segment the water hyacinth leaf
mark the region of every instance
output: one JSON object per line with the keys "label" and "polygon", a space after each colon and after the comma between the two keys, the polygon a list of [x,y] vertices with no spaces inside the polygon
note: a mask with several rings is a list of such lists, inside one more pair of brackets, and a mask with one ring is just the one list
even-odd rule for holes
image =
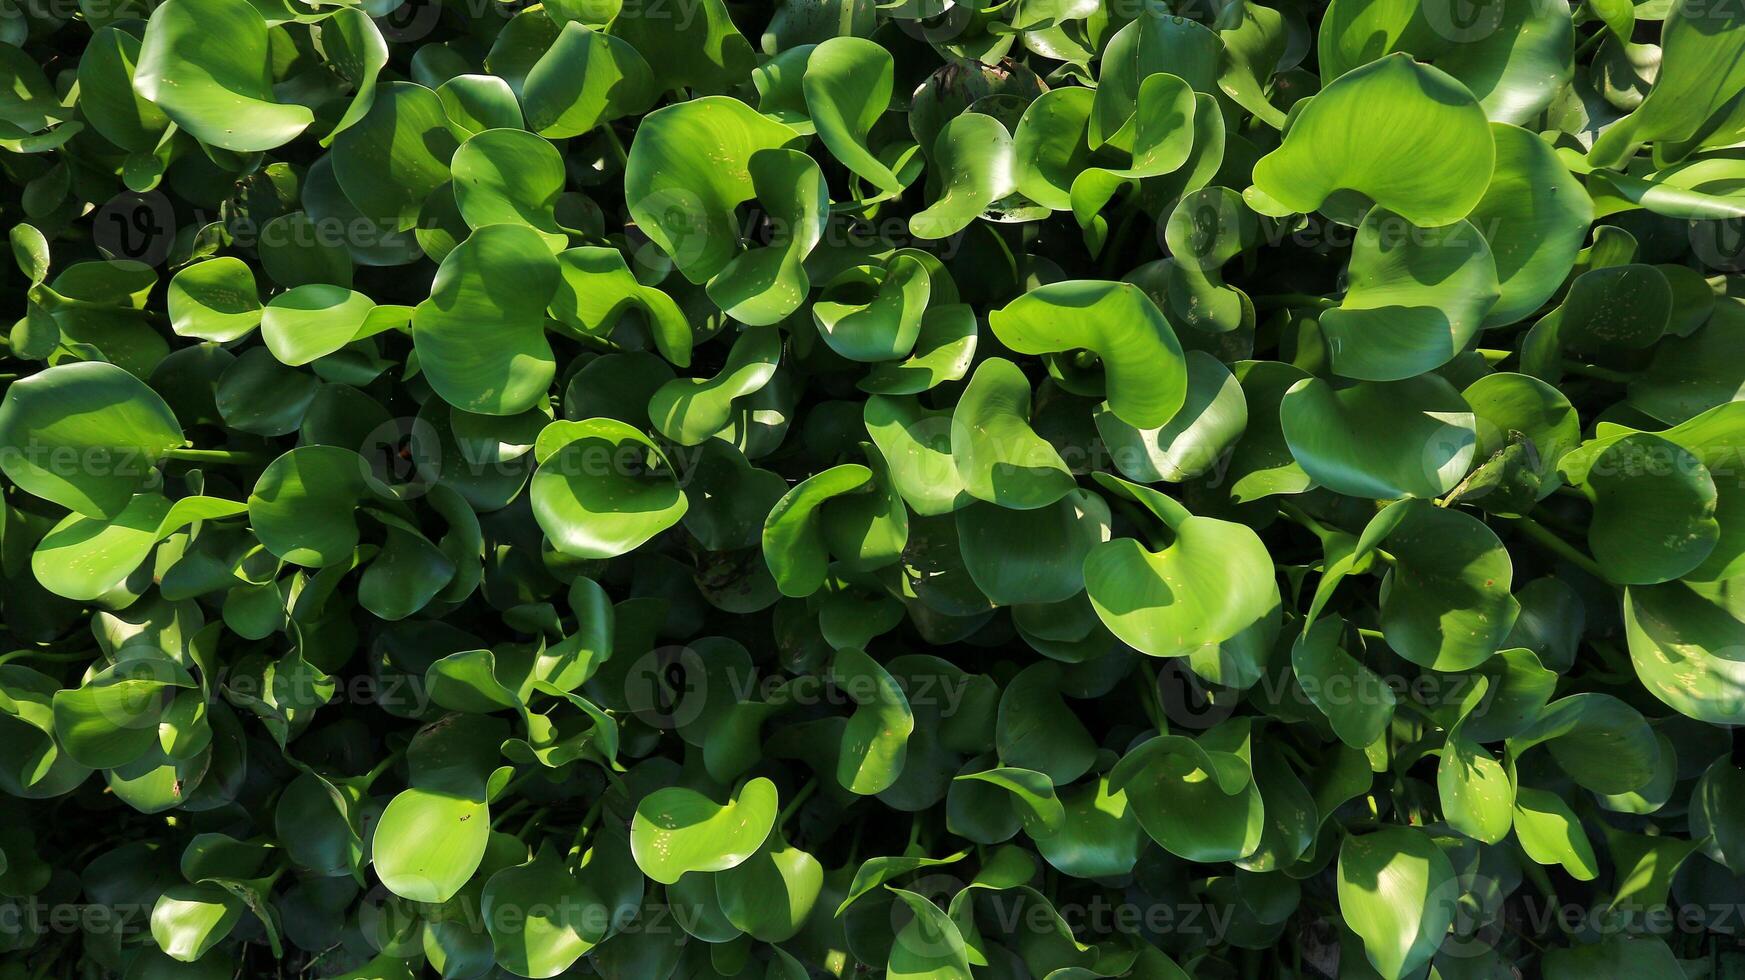
{"label": "water hyacinth leaf", "polygon": [[158,743],[159,725],[176,689],[195,688],[195,680],[177,663],[157,657],[143,657],[121,662],[99,672],[83,685],[55,693],[53,704],[54,730],[59,743],[73,760],[92,769],[114,768],[136,760]]}
{"label": "water hyacinth leaf", "polygon": [[1655,75],[1654,84],[1644,101],[1596,140],[1589,153],[1589,161],[1597,166],[1616,167],[1629,157],[1641,143],[1658,139],[1674,145],[1695,135],[1701,126],[1745,87],[1745,70],[1738,62],[1730,31],[1745,14],[1731,9],[1704,14],[1687,1],[1673,4],[1661,28],[1662,61],[1670,67]]}
{"label": "water hyacinth leaf", "polygon": [[1298,684],[1328,719],[1338,737],[1350,747],[1360,749],[1372,744],[1380,737],[1393,717],[1397,695],[1380,676],[1341,647],[1340,640],[1345,624],[1337,616],[1319,619],[1294,642],[1292,650],[1292,665]]}
{"label": "water hyacinth leaf", "polygon": [[1629,652],[1638,678],[1650,693],[1683,715],[1712,724],[1728,724],[1745,715],[1745,704],[1738,682],[1745,667],[1738,658],[1740,636],[1745,635],[1745,618],[1733,580],[1710,584],[1672,582],[1660,585],[1630,587],[1624,594],[1624,623]]}
{"label": "water hyacinth leaf", "polygon": [[688,378],[669,381],[654,392],[648,403],[649,418],[663,436],[683,446],[694,446],[702,443],[729,425],[733,417],[735,401],[758,391],[773,377],[781,354],[781,336],[774,328],[750,328],[735,339],[725,364],[713,378]]}
{"label": "water hyacinth leaf", "polygon": [[1013,136],[1013,155],[1016,189],[1028,199],[1057,211],[1071,209],[1071,183],[1095,159],[1086,139],[1086,130],[1095,99],[1094,91],[1082,88],[1054,88],[1038,97],[1025,111]]}
{"label": "water hyacinth leaf", "polygon": [[365,116],[373,104],[379,74],[388,62],[389,49],[382,32],[362,9],[346,8],[335,12],[322,23],[317,36],[324,52],[338,73],[354,86],[354,93],[344,113],[322,140],[323,145],[329,145],[335,136]]}
{"label": "water hyacinth leaf", "polygon": [[284,364],[298,366],[338,351],[363,333],[377,307],[367,295],[341,287],[321,284],[309,284],[291,289],[272,298],[261,313],[261,335],[269,349]]}
{"label": "water hyacinth leaf", "polygon": [[169,283],[167,303],[172,328],[178,335],[218,342],[228,342],[245,336],[262,322],[262,307],[253,273],[249,266],[237,257],[223,256],[196,263],[179,270]]}
{"label": "water hyacinth leaf", "polygon": [[895,980],[968,980],[972,976],[965,942],[955,921],[924,896],[887,885],[887,889],[913,913],[913,918],[899,930],[893,940],[885,974]]}
{"label": "water hyacinth leaf", "polygon": [[857,362],[891,361],[909,356],[919,336],[925,310],[931,298],[932,282],[927,268],[914,256],[899,254],[886,264],[859,266],[845,270],[824,285],[821,295],[812,308],[812,318],[825,342],[839,355]]}
{"label": "water hyacinth leaf", "polygon": [[348,560],[360,537],[354,513],[358,501],[368,493],[367,466],[355,452],[330,446],[305,446],[283,454],[265,469],[250,494],[248,504],[251,527],[267,549],[284,560],[310,567],[324,567]]}
{"label": "water hyacinth leaf", "polygon": [[1576,278],[1565,297],[1557,323],[1557,338],[1564,347],[1585,354],[1605,354],[1644,349],[1660,338],[1670,321],[1674,296],[1667,276],[1655,267],[1637,262],[1588,270]]}
{"label": "water hyacinth leaf", "polygon": [[578,331],[604,339],[609,337],[627,314],[635,313],[663,358],[679,367],[689,366],[693,343],[692,329],[685,314],[672,297],[658,287],[645,285],[636,279],[619,249],[594,246],[578,246],[558,253],[559,279],[547,311],[551,317]]}
{"label": "water hyacinth leaf", "polygon": [[155,477],[154,464],[185,442],[181,425],[163,398],[131,373],[104,362],[78,362],[56,366],[10,385],[0,406],[0,469],[13,483],[31,493],[93,518],[111,518],[121,513],[137,491]]}
{"label": "water hyacinth leaf", "polygon": [[1629,435],[1610,444],[1593,462],[1582,483],[1594,502],[1594,517],[1588,533],[1588,544],[1608,579],[1622,584],[1649,585],[1671,580],[1691,572],[1713,552],[1721,534],[1716,517],[1716,486],[1707,469],[1686,449],[1658,436],[1644,433]]}
{"label": "water hyacinth leaf", "polygon": [[1593,200],[1548,145],[1533,132],[1496,122],[1491,127],[1495,148],[1495,167],[1485,194],[1463,219],[1488,240],[1499,284],[1499,297],[1483,319],[1486,329],[1518,322],[1554,295],[1576,260],[1594,216]]}
{"label": "water hyacinth leaf", "polygon": [[[1485,747],[1463,734],[1464,719],[1450,730],[1438,764],[1437,783],[1444,817],[1455,830],[1483,843],[1498,844],[1505,838],[1512,826],[1515,803],[1515,787],[1503,766]],[[1475,688],[1481,698],[1484,688]]]}
{"label": "water hyacinth leaf", "polygon": [[377,821],[370,846],[372,864],[385,887],[394,894],[414,902],[445,903],[458,893],[482,864],[490,841],[489,779],[506,726],[501,720],[480,716],[449,715],[419,730],[406,750],[410,785],[392,798]]}
{"label": "water hyacinth leaf", "polygon": [[166,955],[185,964],[197,962],[218,943],[224,940],[240,920],[244,910],[243,902],[219,885],[181,883],[166,889],[155,902],[150,916],[151,938]]}
{"label": "water hyacinth leaf", "polygon": [[388,231],[408,231],[417,223],[424,201],[451,178],[449,164],[460,141],[449,122],[440,98],[430,88],[411,82],[392,81],[379,85],[366,115],[335,138],[330,156],[333,178],[346,201],[363,216],[382,223]]}
{"label": "water hyacinth leaf", "polygon": [[944,239],[962,230],[991,205],[1015,190],[1012,136],[998,119],[978,112],[967,112],[952,119],[938,135],[933,151],[934,164],[945,174],[939,194],[927,208],[910,218],[909,230],[921,239]]}
{"label": "water hyacinth leaf", "polygon": [[801,930],[822,893],[825,870],[814,856],[783,841],[778,833],[773,833],[757,853],[738,866],[715,874],[716,894],[724,916],[738,929],[761,941],[775,943],[788,941]]}
{"label": "water hyacinth leaf", "polygon": [[1219,54],[1219,37],[1199,22],[1148,8],[1111,38],[1102,58],[1102,69],[1087,133],[1092,150],[1108,144],[1123,150],[1135,151],[1138,145],[1138,131],[1146,122],[1141,106],[1145,87],[1159,72],[1166,72],[1187,83],[1195,92],[1214,92]]}
{"label": "water hyacinth leaf", "polygon": [[1432,958],[1454,918],[1459,889],[1451,862],[1423,831],[1407,827],[1390,827],[1379,831],[1346,838],[1339,852],[1337,882],[1340,911],[1350,928],[1360,937],[1368,961],[1380,976],[1393,980],[1412,974]]}
{"label": "water hyacinth leaf", "polygon": [[1098,495],[1076,489],[1049,506],[1030,511],[1014,511],[979,501],[956,512],[959,542],[967,572],[990,601],[1002,605],[1060,602],[1072,598],[1084,589],[1084,560],[1093,548],[1110,539],[1110,513],[1107,505]]}
{"label": "water hyacinth leaf", "polygon": [[1479,497],[1479,506],[1494,512],[1508,513],[1507,508],[1528,509],[1536,501],[1552,494],[1561,483],[1557,463],[1581,443],[1580,418],[1568,399],[1555,388],[1532,376],[1507,372],[1497,372],[1478,379],[1460,394],[1474,413],[1477,429],[1476,459],[1489,460],[1506,451],[1517,432],[1530,441],[1536,465],[1529,467],[1532,476],[1519,487],[1519,493],[1509,486],[1501,487],[1502,506],[1495,506]]}
{"label": "water hyacinth leaf", "polygon": [[650,64],[672,66],[672,71],[660,79],[666,86],[695,89],[707,94],[722,91],[749,73],[755,62],[751,46],[736,26],[723,0],[703,0],[680,15],[674,10],[655,15],[635,7],[596,6],[610,33],[631,42]]}
{"label": "water hyacinth leaf", "polygon": [[1037,839],[1038,849],[1050,866],[1068,875],[1086,878],[1108,877],[1128,873],[1136,864],[1144,845],[1144,832],[1125,793],[1111,788],[1108,775],[1072,788],[1061,794],[1063,824],[1057,834]]}
{"label": "water hyacinth leaf", "polygon": [[914,729],[914,716],[906,695],[888,671],[862,651],[851,648],[838,650],[830,665],[830,681],[857,705],[843,732],[836,777],[843,788],[860,795],[872,795],[887,789],[900,775],[906,762],[909,737]]}
{"label": "water hyacinth leaf", "polygon": [[1663,974],[1670,970],[1679,969],[1677,958],[1664,940],[1657,937],[1626,938],[1621,936],[1586,945],[1547,950],[1543,962],[1544,975],[1551,980],[1573,980],[1577,977],[1614,978]]}
{"label": "water hyacinth leaf", "polygon": [[771,509],[765,521],[762,534],[764,558],[784,595],[808,596],[823,586],[830,556],[822,525],[821,509],[829,500],[846,494],[862,492],[872,478],[871,470],[859,464],[841,464],[814,475],[796,485]]}
{"label": "water hyacinth leaf", "polygon": [[138,494],[116,518],[107,522],[71,513],[46,533],[30,557],[33,571],[45,588],[58,595],[79,600],[99,600],[123,586],[125,582],[141,565],[160,541],[196,521],[232,517],[246,512],[245,504],[214,497],[188,497],[173,503],[157,493]]}
{"label": "water hyacinth leaf", "polygon": [[1234,723],[1210,731],[1199,741],[1176,735],[1156,736],[1125,754],[1110,775],[1111,785],[1126,793],[1142,827],[1153,840],[1170,853],[1190,861],[1234,861],[1250,855],[1260,844],[1265,828],[1264,804],[1247,757],[1247,725]]}
{"label": "water hyacinth leaf", "polygon": [[1007,685],[1001,695],[995,727],[994,738],[1000,760],[1008,766],[1041,772],[1049,776],[1057,786],[1068,784],[1086,772],[1095,761],[1096,747],[1085,727],[1061,696],[1059,666],[1052,663],[1042,662],[1028,667]]}
{"label": "water hyacinth leaf", "polygon": [[1459,393],[1438,375],[1423,375],[1412,379],[1380,383],[1359,383],[1339,390],[1315,377],[1293,384],[1280,403],[1283,434],[1291,455],[1313,481],[1336,492],[1361,497],[1388,499],[1406,496],[1435,497],[1450,491],[1465,474],[1476,452],[1475,419]]}
{"label": "water hyacinth leaf", "polygon": [[1260,159],[1254,170],[1254,190],[1289,211],[1308,212],[1330,206],[1336,218],[1355,214],[1353,192],[1421,227],[1441,227],[1464,218],[1477,205],[1490,181],[1495,159],[1494,142],[1483,110],[1467,89],[1444,72],[1395,53],[1341,75],[1310,100],[1293,119],[1282,146]]}
{"label": "water hyacinth leaf", "polygon": [[1388,645],[1408,660],[1436,670],[1467,670],[1482,664],[1500,648],[1513,626],[1521,606],[1511,593],[1513,566],[1507,551],[1490,527],[1462,511],[1437,507],[1428,501],[1412,500],[1399,502],[1377,516],[1374,526],[1388,528],[1378,542],[1394,559],[1382,586],[1381,626]]}
{"label": "water hyacinth leaf", "polygon": [[522,224],[534,229],[555,251],[567,245],[567,236],[558,226],[555,214],[556,201],[565,184],[563,159],[548,140],[520,129],[488,129],[471,136],[455,150],[450,164],[456,207],[469,226],[476,229],[495,224]]}
{"label": "water hyacinth leaf", "polygon": [[722,96],[707,96],[651,112],[640,124],[625,167],[625,195],[632,215],[648,236],[668,254],[681,273],[693,283],[703,283],[723,269],[741,247],[735,209],[757,193],[748,167],[751,156],[761,150],[780,148],[799,134],[759,114],[738,100]]}
{"label": "water hyacinth leaf", "polygon": [[1560,865],[1577,880],[1593,880],[1598,875],[1598,864],[1591,843],[1575,815],[1563,799],[1552,793],[1529,787],[1517,787],[1514,803],[1513,824],[1515,833],[1527,855],[1539,864]]}
{"label": "water hyacinth leaf", "polygon": [[854,173],[888,194],[900,191],[904,183],[868,145],[869,132],[890,104],[894,77],[894,58],[884,47],[865,39],[854,37],[833,37],[814,48],[807,60],[801,82],[808,115],[820,141],[837,160]]}
{"label": "water hyacinth leaf", "polygon": [[455,408],[480,414],[512,415],[528,409],[549,387],[556,371],[554,356],[544,334],[544,312],[559,284],[559,266],[545,240],[531,227],[499,223],[478,229],[443,259],[432,284],[430,297],[416,307],[411,317],[413,338],[423,372],[438,395]]}
{"label": "water hyacinth leaf", "polygon": [[161,5],[151,13],[137,58],[133,84],[139,95],[161,109],[176,125],[209,145],[241,153],[269,150],[293,140],[313,121],[313,114],[304,105],[278,102],[269,70],[270,27],[255,6],[242,0],[178,0]]}
{"label": "water hyacinth leaf", "polygon": [[533,453],[538,464],[530,488],[534,516],[559,550],[581,558],[609,558],[631,550],[680,521],[689,504],[664,454],[646,434],[614,419],[596,418],[577,422],[558,420],[541,430]]}
{"label": "water hyacinth leaf", "polygon": [[1047,775],[1030,770],[1006,767],[961,775],[955,778],[981,781],[1004,789],[1009,793],[1027,833],[1034,839],[1040,841],[1050,838],[1059,833],[1065,821],[1065,810],[1057,796],[1052,782]]}
{"label": "water hyacinth leaf", "polygon": [[1421,4],[1393,3],[1368,4],[1341,2],[1332,5],[1320,25],[1318,49],[1325,78],[1331,79],[1390,51],[1405,51],[1434,64],[1469,87],[1493,120],[1523,124],[1545,109],[1572,74],[1571,44],[1574,40],[1570,12],[1561,7],[1502,2],[1487,5],[1482,11],[1466,11],[1445,0]]}
{"label": "water hyacinth leaf", "polygon": [[1178,502],[1152,489],[1100,476],[1109,488],[1141,504],[1169,528],[1173,541],[1156,552],[1131,538],[1118,538],[1097,545],[1084,561],[1086,591],[1099,618],[1115,635],[1142,652],[1155,657],[1187,656],[1213,649],[1253,631],[1276,630],[1280,597],[1269,554],[1257,535],[1245,525],[1192,514]]}
{"label": "water hyacinth leaf", "polygon": [[446,902],[472,875],[484,853],[490,829],[488,807],[485,801],[447,792],[412,787],[393,797],[376,825],[372,859],[386,889],[412,901]]}
{"label": "water hyacinth leaf", "polygon": [[991,358],[977,367],[950,420],[951,457],[965,491],[975,498],[1012,509],[1030,510],[1046,506],[1066,495],[1076,485],[1071,472],[1055,449],[1030,426],[1031,384],[1015,364],[1000,358]]}
{"label": "water hyacinth leaf", "polygon": [[1371,381],[1395,381],[1410,378],[1441,366],[1460,352],[1479,331],[1485,316],[1499,294],[1496,270],[1489,245],[1473,225],[1463,220],[1434,229],[1416,228],[1381,206],[1369,209],[1356,232],[1347,292],[1338,308],[1324,312],[1319,320],[1331,352],[1333,369],[1342,376]]}
{"label": "water hyacinth leaf", "polygon": [[656,84],[648,63],[632,44],[617,36],[592,30],[585,24],[574,20],[566,22],[553,43],[530,69],[521,84],[520,95],[529,126],[548,140],[579,136],[610,120],[645,111],[654,102]]}
{"label": "water hyacinth leaf", "polygon": [[170,121],[165,113],[134,90],[132,79],[142,46],[140,31],[108,26],[96,29],[79,61],[78,76],[82,92],[79,108],[96,131],[116,146],[136,153],[149,152],[157,147]]}
{"label": "water hyacinth leaf", "polygon": [[[481,913],[490,930],[497,963],[521,976],[538,978],[558,976],[605,937],[607,918],[601,914],[600,899],[566,865],[566,861],[547,843],[525,864],[497,871],[485,884],[481,897]],[[526,910],[524,915],[502,915],[502,911]]]}
{"label": "water hyacinth leaf", "polygon": [[1103,369],[1110,410],[1123,421],[1139,429],[1163,426],[1180,410],[1188,392],[1188,373],[1181,347],[1170,324],[1142,290],[1128,283],[1082,280],[1050,284],[1031,291],[990,316],[989,326],[1004,345],[1023,354],[1052,354],[1083,350],[1094,352]]}
{"label": "water hyacinth leaf", "polygon": [[1548,705],[1531,727],[1507,741],[1509,752],[1517,758],[1535,746],[1543,745],[1558,765],[1580,785],[1602,795],[1618,795],[1640,788],[1651,779],[1661,754],[1654,733],[1638,710],[1613,696],[1597,692],[1585,692],[1562,697]]}
{"label": "water hyacinth leaf", "polygon": [[1129,425],[1111,410],[1099,409],[1094,416],[1099,435],[1108,443],[1113,463],[1124,477],[1139,483],[1182,482],[1211,470],[1243,434],[1248,424],[1247,402],[1241,386],[1229,368],[1210,354],[1196,350],[1186,352],[1187,389],[1182,407],[1161,427],[1140,428]]}
{"label": "water hyacinth leaf", "polygon": [[492,128],[523,129],[525,121],[512,89],[504,79],[492,75],[464,74],[453,76],[435,89],[457,137],[475,135]]}
{"label": "water hyacinth leaf", "polygon": [[796,150],[769,149],[752,153],[748,165],[756,199],[770,215],[772,227],[771,242],[736,256],[706,284],[710,299],[732,318],[753,327],[779,323],[803,303],[812,283],[802,263],[822,239],[828,223],[829,189],[821,169],[812,158]]}
{"label": "water hyacinth leaf", "polygon": [[777,790],[769,780],[757,777],[740,787],[726,804],[719,804],[700,793],[683,787],[668,787],[654,791],[637,804],[631,830],[631,847],[637,866],[653,880],[671,886],[687,873],[723,871],[739,866],[756,853],[770,833],[777,811]]}
{"label": "water hyacinth leaf", "polygon": [[1294,456],[1283,427],[1282,402],[1293,387],[1308,377],[1307,373],[1289,364],[1266,361],[1241,361],[1234,366],[1233,372],[1242,388],[1244,400],[1248,407],[1249,423],[1233,450],[1229,465],[1232,500],[1240,504],[1275,494],[1296,494],[1311,488],[1315,483]]}

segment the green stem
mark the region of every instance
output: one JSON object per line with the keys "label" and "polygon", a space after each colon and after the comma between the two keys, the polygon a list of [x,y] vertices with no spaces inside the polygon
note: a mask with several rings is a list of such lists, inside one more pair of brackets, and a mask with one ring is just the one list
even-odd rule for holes
{"label": "green stem", "polygon": [[245,465],[268,462],[266,454],[250,451],[208,450],[179,448],[167,450],[164,454],[164,458],[182,461]]}
{"label": "green stem", "polygon": [[604,793],[593,802],[584,815],[572,840],[572,849],[578,847],[589,834],[603,811]]}
{"label": "green stem", "polygon": [[361,789],[368,789],[374,781],[400,760],[406,751],[403,747],[392,751],[375,766],[357,780]]}
{"label": "green stem", "polygon": [[58,663],[73,662],[92,659],[97,652],[92,650],[71,651],[62,653],[24,649],[17,649],[0,656],[0,665],[19,659],[32,659]]}
{"label": "green stem", "polygon": [[1625,372],[1572,360],[1564,360],[1562,367],[1565,372],[1579,376],[1614,383],[1626,384],[1633,380],[1633,375]]}
{"label": "green stem", "polygon": [[531,800],[524,798],[516,800],[497,815],[491,822],[492,829],[496,829],[507,820],[531,804]]}
{"label": "green stem", "polygon": [[1508,520],[1529,539],[1603,582],[1608,580],[1604,572],[1593,559],[1530,517],[1519,517]]}
{"label": "green stem", "polygon": [[1169,726],[1158,702],[1157,687],[1157,677],[1154,669],[1150,663],[1142,661],[1141,666],[1145,681],[1145,685],[1140,694],[1143,709],[1159,733],[1166,735],[1169,731]]}
{"label": "green stem", "polygon": [[527,834],[538,829],[543,817],[549,812],[549,807],[541,807],[533,811],[522,824],[520,829],[515,836],[527,844]]}
{"label": "green stem", "polygon": [[1284,293],[1254,297],[1253,302],[1257,310],[1268,310],[1294,306],[1306,306],[1322,309],[1332,308],[1339,305],[1338,301],[1327,297],[1302,293]]}
{"label": "green stem", "polygon": [[1308,514],[1295,504],[1288,501],[1280,500],[1279,504],[1280,512],[1283,516],[1309,530],[1324,542],[1328,539],[1333,532],[1320,522]]}
{"label": "green stem", "polygon": [[780,827],[785,825],[791,816],[811,797],[818,787],[818,780],[814,777],[809,779],[787,804],[782,809],[778,815],[776,822],[776,826]]}

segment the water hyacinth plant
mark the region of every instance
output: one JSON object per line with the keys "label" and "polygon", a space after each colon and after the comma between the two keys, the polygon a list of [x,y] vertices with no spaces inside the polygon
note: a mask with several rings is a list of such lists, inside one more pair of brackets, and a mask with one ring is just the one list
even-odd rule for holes
{"label": "water hyacinth plant", "polygon": [[1076,980],[1716,978],[1745,975],[1745,751],[1745,392],[1745,4],[1737,0],[561,0],[0,0],[0,220],[10,239],[0,417],[0,980],[379,980],[588,977],[610,980]]}

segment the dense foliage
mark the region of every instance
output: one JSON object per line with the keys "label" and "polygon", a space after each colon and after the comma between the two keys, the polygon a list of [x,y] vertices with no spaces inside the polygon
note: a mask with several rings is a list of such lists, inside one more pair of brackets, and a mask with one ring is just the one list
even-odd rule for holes
{"label": "dense foliage", "polygon": [[0,980],[489,977],[1217,980],[1238,977],[1740,977],[1745,964],[1745,760],[1731,733],[1745,718],[1745,291],[1745,0],[1182,0],[549,0],[0,0],[0,218],[12,246],[0,427]]}

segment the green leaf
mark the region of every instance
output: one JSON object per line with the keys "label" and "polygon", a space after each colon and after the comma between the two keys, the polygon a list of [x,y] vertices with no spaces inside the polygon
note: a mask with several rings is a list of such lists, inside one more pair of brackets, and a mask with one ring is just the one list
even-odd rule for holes
{"label": "green leaf", "polygon": [[606,937],[607,919],[598,897],[566,864],[549,843],[541,847],[528,863],[494,872],[484,886],[479,907],[490,932],[497,964],[518,975],[538,978],[558,976]]}
{"label": "green leaf", "polygon": [[665,787],[649,794],[636,805],[631,831],[631,847],[637,866],[654,881],[672,885],[688,872],[718,872],[738,867],[758,852],[769,835],[776,815],[777,789],[768,779],[756,778],[742,786],[726,804],[718,804],[703,794],[678,786]]}
{"label": "green leaf", "polygon": [[1163,427],[1184,405],[1188,387],[1188,372],[1183,353],[1170,324],[1142,290],[1130,284],[1089,280],[1054,283],[1035,289],[990,315],[989,326],[1004,345],[1022,354],[1051,354],[1088,351],[1095,355],[1104,372],[1104,385],[1110,409],[1119,419],[1137,428]]}
{"label": "green leaf", "polygon": [[967,980],[971,977],[970,964],[964,940],[955,922],[924,896],[887,885],[887,889],[906,905],[914,917],[896,933],[886,967],[886,975],[894,980]]}
{"label": "green leaf", "polygon": [[107,519],[121,514],[138,490],[157,480],[156,463],[184,443],[182,427],[163,398],[133,375],[106,362],[81,362],[58,365],[10,385],[0,406],[0,470],[21,489],[90,517]]}
{"label": "green leaf", "polygon": [[1349,273],[1349,287],[1339,307],[1322,313],[1320,322],[1330,350],[1333,370],[1342,376],[1371,381],[1398,381],[1422,374],[1446,364],[1476,336],[1500,292],[1490,246],[1473,225],[1463,220],[1434,229],[1418,229],[1383,207],[1370,208],[1357,228]]}
{"label": "green leaf", "polygon": [[787,843],[778,832],[773,833],[759,850],[742,864],[714,875],[716,893],[723,915],[738,929],[758,940],[771,943],[784,942],[794,937],[803,928],[822,892],[825,871],[814,856]]}
{"label": "green leaf", "polygon": [[874,795],[890,787],[901,774],[907,758],[908,742],[914,727],[914,717],[906,695],[885,668],[861,651],[853,648],[838,650],[830,665],[830,681],[857,705],[843,732],[836,775],[841,787],[859,795]]}
{"label": "green leaf", "polygon": [[519,92],[529,127],[549,140],[579,136],[608,121],[644,112],[656,99],[656,83],[648,63],[632,44],[622,38],[590,29],[580,22],[570,21],[527,73]]}
{"label": "green leaf", "polygon": [[887,193],[898,193],[905,183],[868,145],[870,131],[889,106],[893,89],[894,59],[888,51],[872,41],[855,37],[833,37],[817,45],[808,57],[801,83],[808,114],[820,141],[848,170]]}
{"label": "green leaf", "polygon": [[1118,538],[1093,547],[1084,564],[1086,590],[1099,619],[1119,638],[1144,653],[1158,657],[1203,655],[1229,643],[1243,647],[1265,635],[1264,648],[1276,632],[1281,599],[1268,551],[1253,530],[1244,525],[1193,514],[1175,500],[1148,488],[1101,476],[1105,485],[1142,505],[1165,525],[1173,538],[1167,546],[1154,552],[1132,538]]}
{"label": "green leaf", "polygon": [[567,236],[556,223],[555,208],[565,182],[563,158],[548,140],[520,129],[488,129],[470,136],[453,154],[451,165],[455,203],[468,226],[477,229],[496,224],[519,224],[534,228],[554,251],[567,245]]}
{"label": "green leaf", "polygon": [[1398,826],[1345,838],[1338,857],[1337,888],[1340,911],[1347,925],[1360,937],[1369,964],[1386,980],[1397,980],[1421,968],[1435,954],[1454,918],[1460,888],[1449,860],[1424,831]]}
{"label": "green leaf", "polygon": [[547,425],[540,433],[533,452],[539,465],[530,487],[534,516],[557,549],[580,558],[604,558],[626,553],[680,521],[689,505],[664,454],[645,434],[618,420],[597,418],[576,422],[560,420]]}
{"label": "green leaf", "polygon": [[1380,499],[1439,496],[1454,488],[1471,464],[1476,450],[1476,422],[1466,403],[1448,382],[1433,374],[1384,383],[1358,383],[1340,390],[1315,377],[1292,384],[1280,405],[1283,434],[1291,455],[1313,481],[1339,494]]}
{"label": "green leaf", "polygon": [[1513,824],[1516,835],[1524,852],[1537,863],[1548,865],[1560,865],[1577,880],[1592,880],[1598,875],[1598,865],[1590,842],[1575,815],[1564,800],[1552,793],[1523,786],[1517,788],[1514,801]]}
{"label": "green leaf", "polygon": [[757,151],[780,148],[798,136],[793,130],[760,115],[738,100],[722,96],[708,96],[659,109],[641,120],[625,166],[625,198],[638,225],[669,256],[682,274],[693,283],[702,283],[718,273],[731,261],[740,248],[739,224],[734,209],[757,194],[748,163]]}
{"label": "green leaf", "polygon": [[498,224],[478,229],[444,258],[432,284],[430,296],[416,307],[411,317],[413,338],[422,370],[437,394],[454,407],[481,415],[514,415],[532,406],[547,392],[555,374],[555,359],[544,334],[544,312],[559,284],[559,264],[538,232],[522,225]]}
{"label": "green leaf", "polygon": [[1283,145],[1262,158],[1254,168],[1254,190],[1289,211],[1308,212],[1329,207],[1336,219],[1354,215],[1359,205],[1350,196],[1355,193],[1421,227],[1443,226],[1462,219],[1479,203],[1490,181],[1495,159],[1494,143],[1483,109],[1464,86],[1440,70],[1419,63],[1402,54],[1392,54],[1339,76],[1298,110],[1287,129]]}
{"label": "green leaf", "polygon": [[204,143],[242,153],[273,149],[295,139],[314,119],[306,106],[277,101],[270,70],[271,30],[256,7],[245,0],[167,0],[152,12],[138,54],[132,82],[139,95],[161,109],[176,125]]}
{"label": "green leaf", "polygon": [[950,425],[951,456],[965,491],[972,497],[1012,509],[1031,510],[1054,503],[1075,487],[1074,478],[1056,450],[1030,427],[1031,397],[1030,383],[1014,363],[1000,358],[989,358],[977,368],[956,406]]}
{"label": "green leaf", "polygon": [[167,302],[172,329],[179,335],[217,342],[228,342],[245,336],[262,322],[262,307],[253,273],[248,265],[235,257],[224,256],[189,265],[178,271],[169,284]]}

